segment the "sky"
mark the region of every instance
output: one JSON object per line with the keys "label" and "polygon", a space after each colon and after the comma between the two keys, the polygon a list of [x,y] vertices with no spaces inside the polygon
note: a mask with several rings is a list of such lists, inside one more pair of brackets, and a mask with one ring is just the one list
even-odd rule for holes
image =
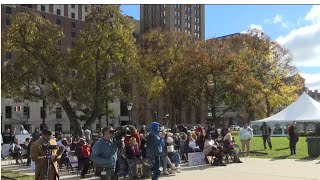
{"label": "sky", "polygon": [[[293,61],[299,72],[306,81],[306,87],[312,90],[320,90],[320,5],[205,5],[205,38],[208,39],[213,37],[217,37],[234,33],[243,32],[250,28],[257,28],[262,30],[274,40],[278,42],[284,47],[290,50],[293,55]],[[140,18],[140,5],[122,5],[121,8],[124,14],[129,15],[139,20]]]}

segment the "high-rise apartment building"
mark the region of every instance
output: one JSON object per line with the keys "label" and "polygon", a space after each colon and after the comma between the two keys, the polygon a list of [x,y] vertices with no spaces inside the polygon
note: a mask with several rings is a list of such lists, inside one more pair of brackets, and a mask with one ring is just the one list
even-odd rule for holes
{"label": "high-rise apartment building", "polygon": [[[25,4],[21,5],[1,5],[1,32],[10,27],[14,15],[20,12],[34,12],[39,13],[42,17],[63,28],[65,38],[59,42],[58,46],[62,52],[66,52],[67,48],[71,48],[75,46],[75,42],[80,33],[80,31],[84,29],[86,16],[88,15],[93,7],[98,7],[104,5],[78,4],[66,4],[62,5],[52,4]],[[39,127],[42,122],[41,115],[42,102],[31,102],[27,101],[17,102],[10,98],[1,97],[1,120],[2,118],[1,130],[17,127],[22,124],[26,125],[30,124],[33,131],[35,127]],[[59,130],[59,128],[64,132],[69,132],[72,127],[71,126],[67,116],[60,104],[50,109],[48,108],[46,112],[46,124],[53,129]],[[109,116],[109,125],[114,125],[121,124],[122,122],[128,122],[128,117],[126,107],[126,102],[120,102],[120,100],[116,100],[109,104],[114,113]],[[9,62],[14,60],[16,58],[14,53],[7,52],[5,53],[1,53],[1,68]],[[139,28],[140,30],[139,21],[135,20],[136,28],[134,33],[135,35],[139,34]],[[29,113],[27,117],[23,111],[16,111],[20,108],[29,108]],[[91,127],[93,130],[99,127],[98,120]],[[106,125],[106,122],[103,118],[102,126]],[[125,108],[121,108],[123,103]]]}
{"label": "high-rise apartment building", "polygon": [[183,32],[188,33],[199,39],[205,39],[205,24],[204,26],[205,20],[204,12],[205,10],[204,5],[195,4],[183,5],[178,4],[174,5],[167,5],[164,4],[160,5],[140,5],[140,28],[142,33],[150,29],[159,28],[163,28],[170,31]]}

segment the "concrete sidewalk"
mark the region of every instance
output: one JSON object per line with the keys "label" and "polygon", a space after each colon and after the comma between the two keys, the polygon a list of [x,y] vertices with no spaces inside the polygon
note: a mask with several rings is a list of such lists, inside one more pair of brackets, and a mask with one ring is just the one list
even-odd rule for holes
{"label": "concrete sidewalk", "polygon": [[[181,173],[177,173],[176,175],[166,176],[161,176],[160,180],[161,179],[168,180],[183,180],[192,179],[196,180],[198,179],[205,180],[223,178],[227,180],[236,179],[257,180],[255,179],[264,180],[320,180],[320,160],[305,160],[283,159],[276,159],[278,160],[271,159],[249,158],[242,158],[243,162],[242,164],[229,164],[225,167],[206,166],[192,167],[184,167]],[[14,171],[18,171],[32,176],[33,172],[28,167],[20,165],[9,165],[7,161],[2,161],[1,169]],[[65,171],[61,172],[61,179],[80,179],[75,173],[69,173]],[[100,179],[92,175],[87,179]]]}

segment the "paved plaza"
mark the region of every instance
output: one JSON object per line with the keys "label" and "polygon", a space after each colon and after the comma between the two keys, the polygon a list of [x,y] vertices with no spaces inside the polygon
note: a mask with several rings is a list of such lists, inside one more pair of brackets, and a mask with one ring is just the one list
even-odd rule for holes
{"label": "paved plaza", "polygon": [[[184,165],[182,173],[177,173],[176,175],[166,176],[161,176],[160,180],[161,179],[166,180],[181,180],[192,179],[196,180],[201,179],[201,180],[212,179],[218,179],[222,178],[228,180],[235,179],[258,180],[320,180],[320,160],[305,160],[283,159],[271,159],[249,158],[242,158],[243,162],[242,164],[229,164],[225,167],[202,166],[194,167],[188,167]],[[2,161],[1,168],[5,170],[9,170],[22,172],[30,175],[33,173],[30,169],[25,166],[21,166],[11,165],[6,161]],[[69,173],[64,170],[61,174],[61,179],[80,179],[75,173]],[[87,179],[99,179],[99,178],[91,176]]]}

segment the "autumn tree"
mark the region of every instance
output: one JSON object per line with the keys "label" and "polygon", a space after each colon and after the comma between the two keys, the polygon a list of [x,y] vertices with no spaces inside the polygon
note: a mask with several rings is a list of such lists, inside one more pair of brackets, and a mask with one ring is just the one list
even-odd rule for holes
{"label": "autumn tree", "polygon": [[[132,20],[128,17],[122,15],[118,7],[113,5],[107,5],[98,9],[94,9],[86,19],[85,29],[78,37],[76,43],[76,47],[73,51],[69,49],[60,51],[59,42],[64,38],[63,30],[38,14],[31,12],[17,14],[13,17],[11,26],[2,34],[2,53],[7,52],[13,52],[15,59],[4,66],[2,70],[2,92],[5,97],[10,97],[33,100],[46,99],[50,105],[60,104],[64,109],[73,128],[74,132],[79,132],[80,128],[79,120],[81,119],[80,115],[90,114],[90,118],[85,118],[87,126],[92,124],[97,116],[101,116],[103,103],[106,101],[111,101],[115,98],[120,98],[127,97],[121,90],[120,86],[128,81],[128,73],[130,73],[130,63],[135,54],[135,40],[132,34],[134,27]],[[38,92],[47,92],[41,94]]]}
{"label": "autumn tree", "polygon": [[76,46],[72,51],[72,60],[77,66],[77,86],[74,86],[73,90],[76,101],[81,101],[81,104],[91,111],[91,115],[87,118],[86,125],[91,125],[98,117],[100,121],[104,110],[104,105],[116,99],[128,99],[129,92],[124,92],[122,86],[130,83],[131,62],[135,57],[135,39],[133,35],[134,29],[134,25],[133,20],[129,17],[122,15],[118,6],[112,5],[107,5],[102,8],[94,9],[86,19],[85,29],[81,33],[77,39]]}
{"label": "autumn tree", "polygon": [[173,113],[174,109],[181,110],[188,100],[192,99],[188,91],[193,79],[190,73],[186,73],[188,69],[187,63],[190,58],[195,57],[194,51],[197,44],[195,40],[189,35],[185,33],[164,31],[158,29],[149,32],[142,36],[139,44],[140,52],[139,58],[136,63],[138,71],[143,75],[139,79],[140,83],[144,83],[139,87],[143,87],[150,98],[159,98],[161,97],[171,104],[171,117],[171,126],[177,122]]}
{"label": "autumn tree", "polygon": [[233,44],[238,45],[232,49],[238,53],[239,58],[246,66],[242,72],[242,79],[245,90],[238,94],[248,114],[248,119],[251,120],[255,119],[255,114],[259,114],[261,117],[270,116],[272,111],[276,108],[289,103],[298,96],[298,90],[301,89],[301,85],[294,76],[296,74],[296,70],[292,63],[292,56],[288,51],[272,40],[263,32],[253,29],[255,30],[250,30],[246,33],[232,38]]}

